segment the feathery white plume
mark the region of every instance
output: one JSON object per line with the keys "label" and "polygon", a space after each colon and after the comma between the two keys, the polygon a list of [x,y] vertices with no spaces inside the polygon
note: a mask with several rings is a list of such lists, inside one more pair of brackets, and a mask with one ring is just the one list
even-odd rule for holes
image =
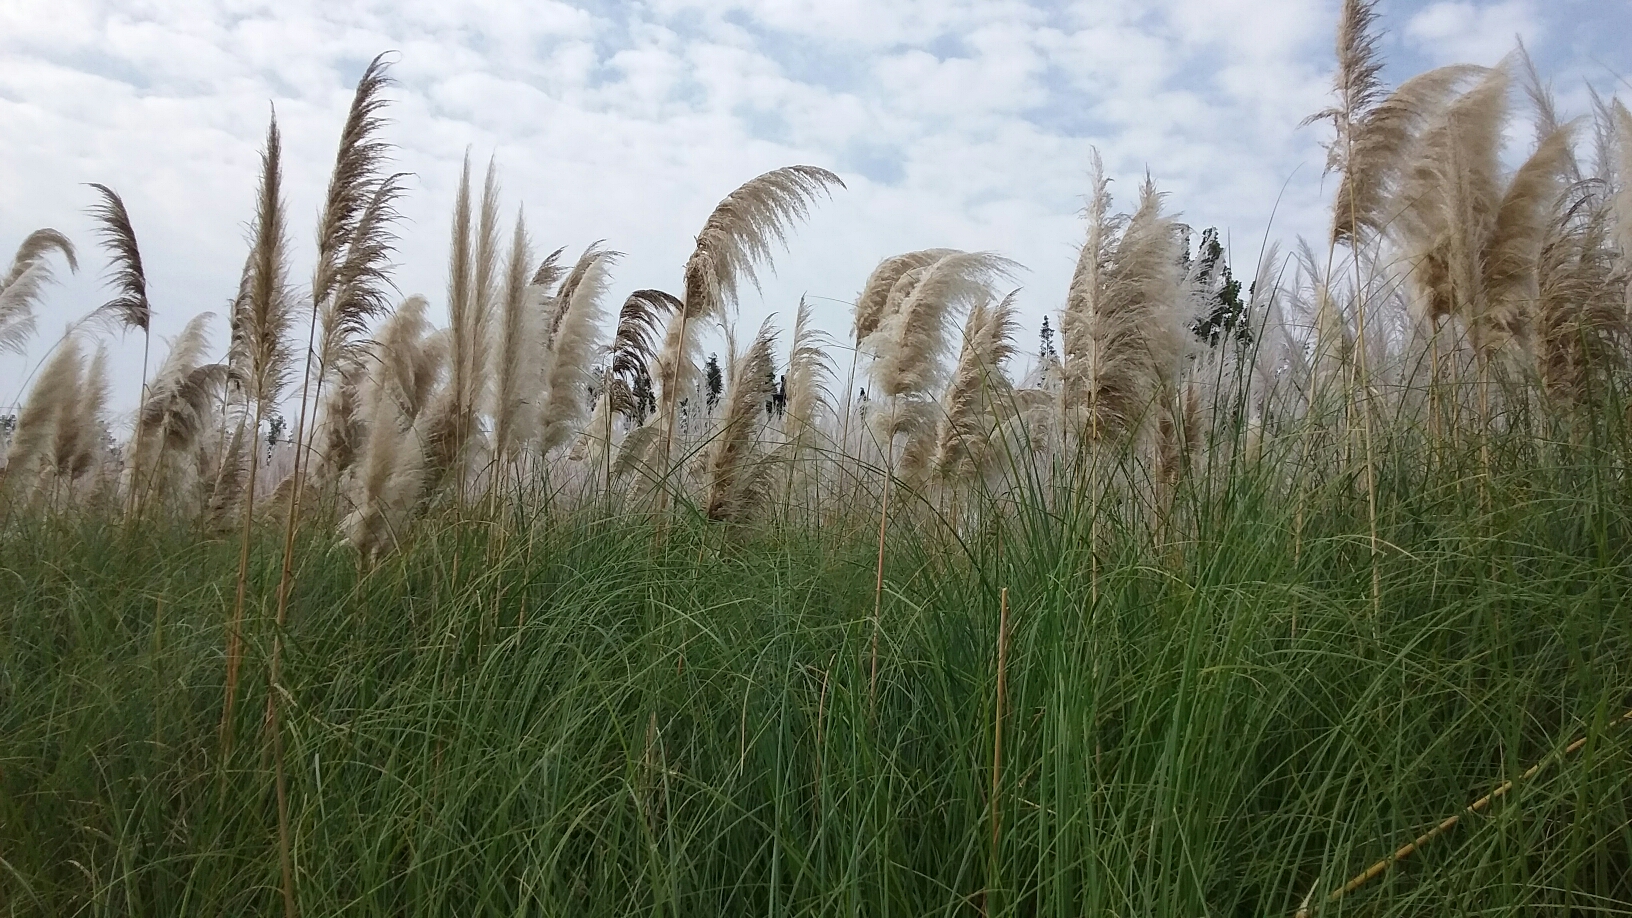
{"label": "feathery white plume", "polygon": [[56,230],[47,228],[32,232],[18,248],[8,271],[0,280],[0,352],[23,353],[24,346],[35,330],[34,308],[45,286],[54,279],[47,256],[52,249],[61,253],[72,272],[77,273],[78,267],[75,251],[68,239]]}

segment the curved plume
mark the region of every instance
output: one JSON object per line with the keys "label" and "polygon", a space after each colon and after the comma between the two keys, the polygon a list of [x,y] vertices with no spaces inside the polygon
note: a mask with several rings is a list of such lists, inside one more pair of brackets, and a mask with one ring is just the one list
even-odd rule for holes
{"label": "curved plume", "polygon": [[762,437],[765,404],[775,393],[773,351],[776,331],[768,319],[760,328],[752,344],[732,366],[727,406],[722,425],[714,441],[710,458],[710,489],[706,512],[709,519],[719,521],[738,521],[747,517],[762,503],[767,494],[769,464],[765,461]]}
{"label": "curved plume", "polygon": [[378,366],[383,377],[371,378],[362,410],[369,420],[348,496],[353,508],[341,524],[342,532],[359,552],[366,566],[397,542],[422,494],[425,483],[425,454],[411,414],[400,399],[401,391],[394,369],[416,361],[406,352],[416,350],[423,321],[423,300],[411,300],[398,311],[403,321],[388,323],[398,325],[391,336],[393,355]]}
{"label": "curved plume", "polygon": [[612,373],[621,378],[632,387],[638,378],[646,374],[656,346],[657,333],[665,316],[678,312],[684,306],[677,298],[661,290],[643,289],[629,294],[621,308],[612,348],[610,367]]}
{"label": "curved plume", "polygon": [[530,285],[546,289],[555,287],[564,276],[565,270],[561,265],[560,260],[566,250],[564,246],[555,250],[543,259],[530,280]]}
{"label": "curved plume", "polygon": [[288,337],[294,320],[293,303],[288,291],[286,226],[281,188],[281,142],[275,114],[269,125],[262,160],[263,168],[257,202],[252,245],[241,277],[239,293],[233,305],[231,342],[229,358],[258,418],[279,400],[293,363]]}
{"label": "curved plume", "polygon": [[869,275],[857,299],[854,310],[853,341],[858,345],[874,331],[886,313],[891,291],[904,274],[916,268],[926,267],[950,255],[958,254],[958,249],[932,248],[899,254],[882,260]]}
{"label": "curved plume", "polygon": [[739,282],[745,279],[758,286],[757,268],[770,263],[773,245],[784,243],[789,226],[807,216],[810,204],[818,194],[829,192],[832,186],[845,187],[834,173],[814,166],[796,165],[769,171],[743,184],[718,204],[697,236],[695,248],[684,269],[686,313],[692,318],[716,315],[723,304],[736,299]]}
{"label": "curved plume", "polygon": [[1610,238],[1609,214],[1590,190],[1576,193],[1564,212],[1548,229],[1538,260],[1538,300],[1535,341],[1537,368],[1545,392],[1564,406],[1591,404],[1605,391],[1602,386],[1626,367],[1626,345],[1632,334],[1624,303],[1625,270],[1617,267],[1617,250]]}
{"label": "curved plume", "polygon": [[629,294],[621,308],[608,362],[609,381],[605,394],[611,398],[610,410],[623,414],[636,423],[641,423],[656,406],[652,401],[650,368],[655,355],[658,332],[665,318],[678,312],[684,306],[677,298],[660,290],[642,289]]}
{"label": "curved plume", "polygon": [[153,393],[143,407],[144,437],[151,430],[161,453],[181,455],[193,449],[207,429],[219,388],[226,382],[228,371],[224,364],[193,365],[173,364],[172,374],[162,374],[151,389]]}
{"label": "curved plume", "polygon": [[566,310],[577,290],[602,257],[610,255],[614,261],[622,254],[605,250],[602,245],[605,240],[597,240],[586,247],[572,267],[560,281],[553,298],[557,308],[553,309],[545,340],[546,348],[553,349],[562,322],[566,315]]}
{"label": "curved plume", "polygon": [[25,487],[36,487],[54,467],[59,445],[65,434],[71,436],[74,431],[78,392],[84,363],[83,352],[77,337],[70,334],[52,354],[41,370],[18,414],[16,429],[7,454],[7,477],[24,482]]}
{"label": "curved plume", "polygon": [[0,280],[0,289],[8,288],[53,250],[59,252],[67,263],[71,273],[77,273],[78,267],[76,250],[69,239],[62,233],[52,228],[42,228],[29,234],[19,246],[14,256],[12,264],[4,278]]}
{"label": "curved plume", "polygon": [[948,317],[957,309],[990,295],[990,285],[997,279],[1011,277],[1018,264],[991,253],[957,253],[945,256],[930,265],[907,270],[892,288],[891,301],[900,296],[899,306],[888,308],[873,333],[863,342],[863,348],[878,355],[869,372],[878,392],[886,397],[932,394],[943,383],[948,342]]}
{"label": "curved plume", "polygon": [[988,462],[993,431],[1000,420],[998,413],[1009,400],[1008,395],[1011,385],[1001,369],[1014,352],[1013,340],[1018,328],[1015,303],[1017,289],[995,305],[987,301],[978,302],[971,310],[965,326],[959,359],[943,403],[945,412],[940,424],[934,469],[945,480],[957,480],[983,468]]}
{"label": "curved plume", "polygon": [[149,387],[152,399],[162,399],[166,391],[176,388],[199,367],[207,342],[207,326],[214,316],[206,312],[195,316],[171,342],[165,360],[160,364]]}
{"label": "curved plume", "polygon": [[[642,289],[630,294],[621,307],[612,344],[593,411],[570,457],[575,460],[604,458],[614,438],[613,415],[621,415],[636,425],[642,425],[655,407],[651,390],[650,364],[653,358],[656,336],[665,316],[679,311],[682,305],[678,299],[660,290]],[[621,473],[626,473],[637,458],[643,463],[642,447],[629,453],[627,463],[620,452]],[[652,433],[641,434],[640,443],[649,444]],[[636,432],[646,428],[636,426]]]}
{"label": "curved plume", "polygon": [[18,248],[8,271],[0,281],[0,351],[21,354],[26,343],[35,331],[34,309],[43,288],[54,278],[46,255],[54,249],[61,253],[73,273],[77,273],[78,267],[75,250],[69,240],[58,231],[47,228],[32,232]]}
{"label": "curved plume", "polygon": [[400,175],[379,176],[392,147],[377,137],[385,122],[383,92],[391,83],[385,53],[373,58],[356,86],[341,137],[317,229],[317,260],[312,283],[312,296],[321,324],[317,354],[320,375],[332,374],[353,357],[370,320],[389,308],[389,260],[395,241],[390,228],[396,218],[395,201],[401,192]]}
{"label": "curved plume", "polygon": [[119,195],[103,184],[91,183],[91,187],[101,195],[101,202],[91,207],[88,212],[97,225],[96,233],[110,256],[111,268],[110,282],[115,290],[115,297],[99,308],[97,314],[108,316],[125,327],[148,331],[152,311],[148,300],[145,273],[135,233],[125,206]]}
{"label": "curved plume", "polygon": [[620,257],[618,253],[601,251],[592,245],[580,262],[563,286],[564,295],[553,340],[541,429],[540,452],[547,453],[570,441],[581,425],[589,409],[587,396],[596,380],[591,365],[598,347],[597,339],[603,315],[601,300],[610,281],[608,269]]}
{"label": "curved plume", "polygon": [[130,483],[139,499],[156,493],[161,499],[174,489],[172,471],[195,452],[206,433],[212,429],[222,388],[229,376],[226,364],[199,364],[206,342],[206,326],[212,315],[206,312],[192,319],[176,338],[148,388],[147,397],[139,409],[137,441],[132,445],[129,472],[135,476]]}
{"label": "curved plume", "polygon": [[1334,204],[1331,242],[1354,242],[1363,232],[1380,233],[1388,222],[1388,204],[1401,179],[1401,172],[1423,127],[1442,111],[1457,87],[1486,69],[1469,65],[1451,65],[1417,75],[1378,103],[1374,90],[1312,117],[1304,123],[1330,118],[1337,127],[1337,136],[1329,148],[1327,171],[1339,173],[1340,181]]}
{"label": "curved plume", "polygon": [[774,245],[784,243],[792,223],[805,217],[816,196],[844,183],[833,173],[814,166],[796,165],[773,170],[744,183],[716,206],[697,236],[695,247],[683,270],[683,308],[669,327],[657,366],[662,412],[670,419],[694,368],[698,320],[721,317],[725,304],[736,301],[739,284],[744,279],[757,286],[759,268],[770,263]]}
{"label": "curved plume", "polygon": [[529,297],[535,301],[539,310],[534,345],[537,349],[535,356],[541,384],[548,367],[548,336],[555,323],[555,317],[559,311],[559,303],[554,293],[567,272],[561,261],[566,249],[564,245],[546,256],[535,271],[530,282]]}
{"label": "curved plume", "polygon": [[1488,326],[1503,338],[1526,338],[1538,298],[1537,262],[1556,204],[1570,170],[1572,155],[1572,129],[1564,126],[1546,137],[1511,179],[1495,213],[1490,237],[1480,260]]}
{"label": "curved plume", "polygon": [[382,325],[374,339],[371,354],[374,361],[369,374],[370,385],[386,389],[384,397],[389,398],[402,416],[411,421],[425,408],[439,377],[446,354],[446,343],[443,334],[429,334],[430,327],[425,315],[428,305],[424,297],[416,295],[406,299]]}
{"label": "curved plume", "polygon": [[1505,68],[1498,68],[1448,106],[1424,132],[1400,188],[1400,214],[1395,223],[1406,248],[1421,295],[1423,312],[1430,325],[1443,316],[1459,316],[1477,331],[1484,323],[1479,260],[1501,199],[1499,143],[1509,81]]}

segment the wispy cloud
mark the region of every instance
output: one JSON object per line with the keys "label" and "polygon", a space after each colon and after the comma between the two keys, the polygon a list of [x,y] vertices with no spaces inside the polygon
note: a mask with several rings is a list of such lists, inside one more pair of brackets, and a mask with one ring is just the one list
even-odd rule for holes
{"label": "wispy cloud", "polygon": [[1425,54],[1448,61],[1463,61],[1492,65],[1514,48],[1517,35],[1534,44],[1545,38],[1541,17],[1535,3],[1530,0],[1504,0],[1498,3],[1481,5],[1465,0],[1449,0],[1430,4],[1409,18],[1405,30],[1408,39]]}

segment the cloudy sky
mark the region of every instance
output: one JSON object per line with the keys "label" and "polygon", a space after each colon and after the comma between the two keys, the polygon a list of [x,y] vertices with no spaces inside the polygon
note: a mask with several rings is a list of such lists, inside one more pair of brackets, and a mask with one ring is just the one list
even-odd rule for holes
{"label": "cloudy sky", "polygon": [[[747,178],[786,163],[832,168],[847,182],[798,232],[763,291],[742,304],[745,323],[774,310],[787,319],[801,293],[819,303],[824,326],[842,333],[849,302],[879,257],[928,245],[999,251],[1024,264],[1022,302],[1031,327],[1061,302],[1081,233],[1078,219],[1091,147],[1101,150],[1121,207],[1148,170],[1188,224],[1221,227],[1241,273],[1250,274],[1264,240],[1319,232],[1323,199],[1321,131],[1297,123],[1327,103],[1336,0],[1148,0],[880,2],[876,0],[638,0],[626,4],[545,0],[275,0],[7,0],[0,8],[0,241],[7,254],[34,227],[57,226],[83,247],[83,272],[49,291],[30,361],[0,360],[0,406],[14,401],[28,369],[68,322],[101,303],[103,258],[91,248],[85,182],[108,183],[125,197],[144,250],[159,335],[172,334],[194,313],[221,310],[236,288],[267,115],[274,105],[283,131],[297,278],[309,273],[312,225],[355,79],[375,52],[396,50],[389,137],[397,146],[396,168],[411,173],[398,286],[443,302],[449,215],[462,156],[498,162],[508,212],[522,205],[540,249],[604,240],[623,254],[613,294],[651,285],[674,289],[693,236],[716,201]],[[1383,0],[1380,8],[1391,83],[1437,63],[1498,61],[1521,35],[1569,110],[1585,111],[1586,86],[1632,96],[1632,3],[1627,0]],[[115,340],[116,405],[133,405],[141,342]]]}

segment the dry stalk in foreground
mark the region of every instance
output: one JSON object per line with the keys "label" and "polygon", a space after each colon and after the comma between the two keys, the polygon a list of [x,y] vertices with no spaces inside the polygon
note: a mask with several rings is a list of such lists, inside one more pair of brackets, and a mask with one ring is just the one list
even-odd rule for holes
{"label": "dry stalk in foreground", "polygon": [[[1326,903],[1333,903],[1370,882],[1428,842],[1454,828],[1464,816],[1484,811],[1496,800],[1504,796],[1518,784],[1532,779],[1553,761],[1573,754],[1583,748],[1590,738],[1589,734],[1576,739],[1559,753],[1544,758],[1533,765],[1518,778],[1504,782],[1494,790],[1472,803],[1460,813],[1449,817],[1351,879],[1326,897]],[[1312,911],[1310,904],[1315,895],[1312,889],[1295,913],[1293,918],[1309,918]],[[1632,721],[1632,709],[1607,725],[1612,728]]]}

